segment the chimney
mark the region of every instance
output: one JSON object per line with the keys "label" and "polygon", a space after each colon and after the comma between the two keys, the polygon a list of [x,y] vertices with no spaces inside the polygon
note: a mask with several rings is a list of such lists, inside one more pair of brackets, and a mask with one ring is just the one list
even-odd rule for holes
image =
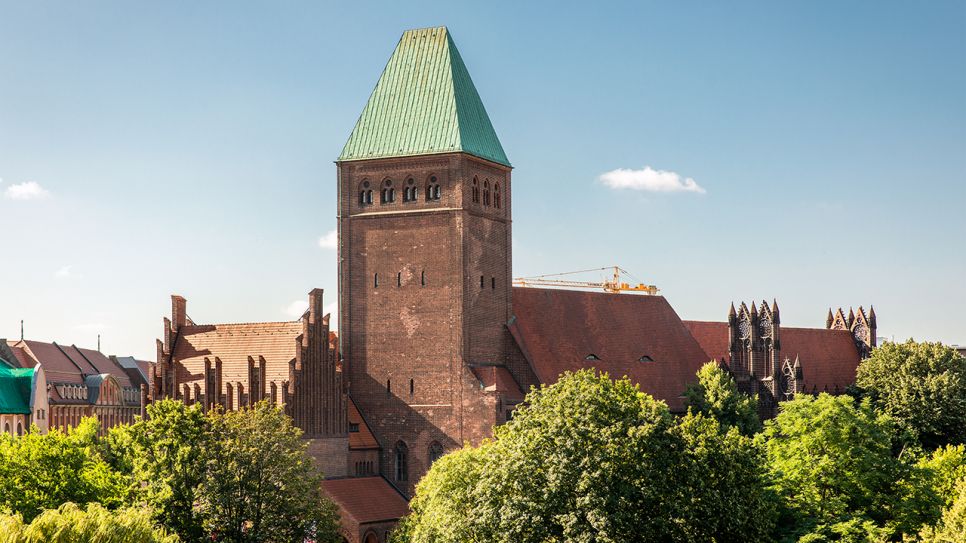
{"label": "chimney", "polygon": [[179,295],[171,295],[172,305],[172,319],[173,330],[176,331],[181,327],[185,325],[187,321],[186,310],[186,299]]}
{"label": "chimney", "polygon": [[314,288],[309,294],[309,322],[315,324],[319,322],[323,316],[323,297],[324,289]]}

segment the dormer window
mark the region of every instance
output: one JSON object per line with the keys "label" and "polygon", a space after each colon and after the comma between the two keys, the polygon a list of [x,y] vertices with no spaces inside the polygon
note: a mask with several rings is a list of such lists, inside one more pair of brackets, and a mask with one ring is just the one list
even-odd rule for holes
{"label": "dormer window", "polygon": [[592,353],[589,353],[585,358],[585,360],[593,361],[597,361],[602,360],[596,354]]}
{"label": "dormer window", "polygon": [[638,362],[646,363],[655,361],[653,359],[653,358],[648,355],[642,355],[638,360]]}

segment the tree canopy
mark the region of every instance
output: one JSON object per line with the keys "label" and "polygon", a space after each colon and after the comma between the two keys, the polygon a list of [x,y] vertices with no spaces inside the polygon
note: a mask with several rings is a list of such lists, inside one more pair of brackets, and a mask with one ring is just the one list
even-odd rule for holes
{"label": "tree canopy", "polygon": [[887,343],[875,349],[869,358],[862,361],[858,368],[856,384],[862,392],[872,399],[876,409],[892,417],[906,439],[916,441],[929,449],[948,444],[966,443],[966,359],[956,351],[939,343],[918,343],[910,340],[905,343]]}
{"label": "tree canopy", "polygon": [[154,526],[148,512],[143,509],[125,509],[111,511],[96,503],[90,503],[85,510],[73,503],[68,502],[55,509],[46,510],[26,525],[19,514],[11,515],[0,515],[0,541],[10,543],[177,543],[180,538]]}
{"label": "tree canopy", "polygon": [[740,392],[731,374],[713,361],[704,364],[697,373],[697,382],[689,385],[684,393],[690,411],[707,415],[717,420],[725,427],[736,427],[743,435],[752,435],[761,430],[761,423],[758,417],[756,398]]}
{"label": "tree canopy", "polygon": [[562,375],[557,383],[532,391],[508,424],[495,428],[495,438],[476,447],[466,447],[437,461],[418,486],[411,506],[414,513],[403,522],[398,538],[419,543],[451,541],[537,542],[706,541],[713,535],[720,541],[762,540],[772,529],[774,515],[764,476],[763,458],[749,439],[735,430],[723,431],[717,421],[699,414],[676,420],[664,404],[639,391],[628,379],[612,380],[606,375],[585,370]]}

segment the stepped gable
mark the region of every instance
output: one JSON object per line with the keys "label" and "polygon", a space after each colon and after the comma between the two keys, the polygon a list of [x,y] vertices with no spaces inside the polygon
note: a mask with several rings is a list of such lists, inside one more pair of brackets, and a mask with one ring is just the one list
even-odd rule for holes
{"label": "stepped gable", "polygon": [[191,375],[203,373],[206,357],[213,364],[216,357],[223,363],[226,381],[247,379],[249,357],[263,357],[267,364],[268,380],[288,380],[289,361],[296,358],[299,345],[297,340],[303,331],[302,321],[285,322],[240,323],[222,324],[187,324],[180,327],[174,350],[174,359],[179,362],[179,383],[195,378]]}
{"label": "stepped gable", "polygon": [[684,409],[682,395],[688,383],[694,382],[695,374],[708,357],[664,297],[516,287],[513,291],[513,311],[515,318],[510,324],[510,331],[542,383],[554,383],[562,372],[592,367],[607,372],[613,377],[626,376],[639,385],[641,390],[667,403],[672,410],[680,411]]}

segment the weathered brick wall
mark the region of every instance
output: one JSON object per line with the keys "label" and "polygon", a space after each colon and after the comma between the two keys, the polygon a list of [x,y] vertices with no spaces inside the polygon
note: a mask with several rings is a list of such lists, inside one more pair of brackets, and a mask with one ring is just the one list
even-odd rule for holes
{"label": "weathered brick wall", "polygon": [[322,470],[326,478],[343,477],[350,475],[349,468],[348,437],[330,437],[328,438],[305,439],[308,444],[307,453],[314,458]]}
{"label": "weathered brick wall", "polygon": [[[429,450],[434,440],[449,450],[489,435],[497,409],[493,399],[485,400],[479,384],[468,368],[468,363],[506,363],[504,326],[509,315],[510,249],[508,170],[459,154],[417,157],[340,163],[340,340],[348,369],[350,393],[383,447],[381,467],[387,478],[408,494],[429,465]],[[485,208],[472,202],[469,186],[474,176],[501,183],[501,209]],[[404,443],[408,451],[408,480],[396,481],[396,443]],[[388,178],[397,189],[395,203],[380,204],[380,191]],[[441,186],[441,199],[426,201],[425,186],[433,176]],[[411,177],[418,188],[416,202],[404,202],[401,189]],[[373,205],[360,205],[359,193],[366,181],[373,192]],[[484,276],[484,288],[480,288],[480,276]]]}

